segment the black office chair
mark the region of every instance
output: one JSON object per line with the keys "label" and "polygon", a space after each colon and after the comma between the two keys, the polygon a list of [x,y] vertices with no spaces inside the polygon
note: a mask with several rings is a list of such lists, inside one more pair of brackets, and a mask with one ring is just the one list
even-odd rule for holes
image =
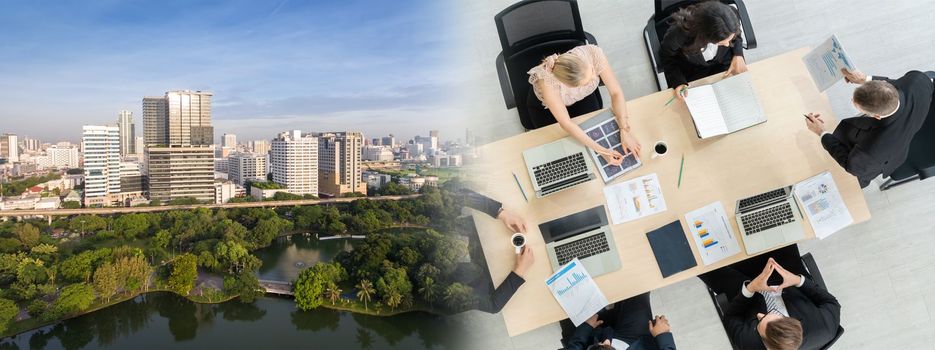
{"label": "black office chair", "polygon": [[[659,51],[662,39],[669,28],[669,17],[675,12],[682,8],[701,2],[706,0],[655,0],[655,10],[654,15],[650,17],[643,32],[646,48],[650,57],[658,86],[660,91],[664,90],[668,88],[665,76],[659,58]],[[739,15],[742,27],[742,36],[744,44],[744,48],[748,50],[756,48],[757,44],[754,31],[743,0],[719,0],[722,2],[735,7]]]}
{"label": "black office chair", "polygon": [[[827,287],[815,260],[811,253],[807,253],[801,257],[803,264],[804,265],[810,278],[814,280],[816,284],[827,290]],[[719,317],[726,331],[728,331],[724,322],[725,309],[729,306],[730,302],[724,294],[719,294],[715,292],[709,287],[707,290],[714,304]],[[844,331],[843,327],[839,325],[836,333],[833,339],[821,348],[823,350],[830,349],[833,344],[843,335]],[[731,342],[732,349],[738,349],[740,348]]]}
{"label": "black office chair", "polygon": [[[935,175],[935,135],[935,118],[931,117],[935,112],[935,103],[933,103],[927,118],[920,129],[912,139],[907,160],[898,168],[889,177],[880,187],[881,191],[916,180],[923,180]],[[935,78],[935,72],[925,72],[931,78]]]}
{"label": "black office chair", "polygon": [[526,109],[526,100],[531,86],[528,82],[528,70],[537,65],[546,57],[552,54],[562,53],[582,44],[597,44],[592,34],[584,32],[576,0],[525,0],[509,6],[494,17],[502,49],[496,60],[496,65],[501,88],[507,109],[516,107],[522,124],[527,130],[535,128]]}

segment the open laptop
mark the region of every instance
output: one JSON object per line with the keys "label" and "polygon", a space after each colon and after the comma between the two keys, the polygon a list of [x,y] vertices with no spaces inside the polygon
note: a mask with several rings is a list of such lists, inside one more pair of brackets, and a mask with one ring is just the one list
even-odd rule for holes
{"label": "open laptop", "polygon": [[798,205],[793,196],[792,185],[738,200],[736,211],[736,219],[741,232],[747,254],[752,255],[776,247],[797,241],[805,238],[805,232],[802,223],[802,215]]}
{"label": "open laptop", "polygon": [[556,141],[529,149],[522,153],[537,197],[541,198],[592,180],[596,178],[591,170],[585,154],[586,148],[569,138],[564,138]]}
{"label": "open laptop", "polygon": [[550,262],[554,271],[575,258],[579,259],[592,276],[602,275],[620,269],[621,263],[612,232],[609,227],[604,205],[590,209],[540,224],[539,228],[546,244],[546,248]]}
{"label": "open laptop", "polygon": [[623,150],[619,127],[612,111],[608,109],[585,121],[580,126],[590,138],[603,147],[615,150],[624,155],[622,163],[618,166],[609,164],[595,151],[589,150],[592,160],[599,170],[598,172],[601,176],[605,183],[609,182],[618,177],[640,167],[641,163],[640,159],[632,152],[628,153]]}

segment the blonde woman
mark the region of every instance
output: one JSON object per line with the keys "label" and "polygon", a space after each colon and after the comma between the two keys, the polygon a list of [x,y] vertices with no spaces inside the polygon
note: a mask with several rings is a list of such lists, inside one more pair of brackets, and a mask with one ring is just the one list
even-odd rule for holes
{"label": "blonde woman", "polygon": [[541,64],[528,71],[529,81],[532,86],[527,102],[527,106],[534,125],[538,128],[558,122],[562,128],[582,144],[598,153],[610,164],[621,165],[624,154],[600,145],[590,138],[571,118],[600,109],[601,103],[598,86],[602,79],[611,96],[611,107],[621,131],[621,143],[625,152],[634,152],[638,158],[642,149],[639,142],[630,132],[625,96],[602,50],[594,45],[582,45],[574,48],[560,55],[553,55],[545,58]]}

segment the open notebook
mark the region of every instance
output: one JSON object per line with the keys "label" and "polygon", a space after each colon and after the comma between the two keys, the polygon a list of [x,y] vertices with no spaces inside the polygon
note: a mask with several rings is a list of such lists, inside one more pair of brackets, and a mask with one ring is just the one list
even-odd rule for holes
{"label": "open notebook", "polygon": [[766,121],[766,116],[760,105],[752,85],[749,73],[742,73],[711,84],[689,89],[685,100],[692,117],[698,135],[701,139],[731,133]]}

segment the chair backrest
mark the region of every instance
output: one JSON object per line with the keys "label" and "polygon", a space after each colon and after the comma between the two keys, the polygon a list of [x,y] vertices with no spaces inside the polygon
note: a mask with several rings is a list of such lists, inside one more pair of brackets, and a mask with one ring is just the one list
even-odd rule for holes
{"label": "chair backrest", "polygon": [[495,16],[495,20],[504,56],[508,57],[532,45],[546,41],[569,39],[585,41],[585,36],[576,0],[524,0],[508,7]]}
{"label": "chair backrest", "polygon": [[[707,0],[655,0],[655,10],[654,15],[656,30],[661,41],[670,26],[669,17],[674,13],[681,9]],[[735,0],[718,0],[721,2],[736,8],[738,6]],[[741,22],[745,21],[744,20],[741,15]]]}
{"label": "chair backrest", "polygon": [[935,103],[933,103],[928,115],[922,126],[914,136],[910,144],[908,156],[906,162],[900,168],[909,167],[913,175],[917,174],[923,180],[928,177],[932,176],[935,171],[935,152],[931,152],[935,147]]}

